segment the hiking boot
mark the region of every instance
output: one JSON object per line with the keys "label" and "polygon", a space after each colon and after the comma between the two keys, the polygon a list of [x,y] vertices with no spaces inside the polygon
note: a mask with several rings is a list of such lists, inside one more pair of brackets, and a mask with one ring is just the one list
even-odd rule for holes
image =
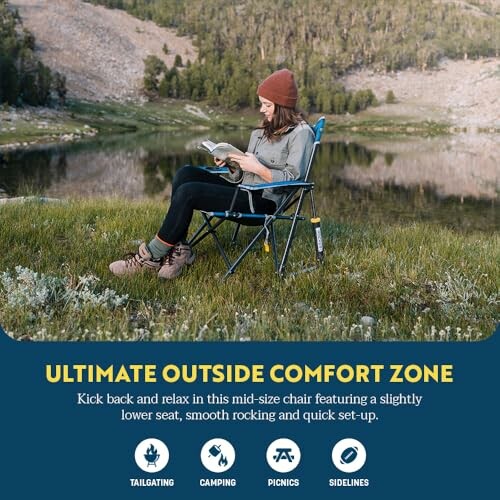
{"label": "hiking boot", "polygon": [[189,244],[181,243],[177,243],[163,259],[162,265],[158,273],[158,277],[166,279],[171,279],[176,277],[181,274],[183,268],[186,264],[190,265],[195,261],[195,256]]}
{"label": "hiking boot", "polygon": [[131,253],[126,255],[123,260],[119,260],[112,263],[109,266],[110,271],[114,274],[118,276],[131,275],[144,269],[146,269],[157,272],[161,266],[161,259],[154,260],[145,243],[143,243],[139,246],[138,253]]}

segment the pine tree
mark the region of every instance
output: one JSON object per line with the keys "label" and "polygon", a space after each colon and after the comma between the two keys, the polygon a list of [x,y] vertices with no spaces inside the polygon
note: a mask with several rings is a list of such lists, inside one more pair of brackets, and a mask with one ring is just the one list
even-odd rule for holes
{"label": "pine tree", "polygon": [[23,28],[17,10],[9,8],[5,0],[0,0],[0,103],[16,104],[45,105],[50,104],[50,96],[53,77],[50,69],[39,61],[34,52],[35,46],[35,37],[31,32]]}
{"label": "pine tree", "polygon": [[5,102],[11,105],[16,104],[18,98],[20,85],[18,71],[14,63],[14,60],[8,57],[2,56],[0,53],[0,104]]}
{"label": "pine tree", "polygon": [[168,80],[166,76],[164,76],[161,81],[159,86],[158,93],[159,91],[159,96],[164,98],[169,97],[170,89],[169,81]]}
{"label": "pine tree", "polygon": [[56,93],[60,105],[64,106],[66,101],[67,88],[66,87],[66,77],[58,72],[53,73],[52,84],[53,91]]}
{"label": "pine tree", "polygon": [[338,92],[334,94],[333,99],[333,110],[335,114],[344,114],[346,111],[346,96],[344,92]]}
{"label": "pine tree", "polygon": [[394,92],[391,90],[390,90],[386,93],[386,97],[385,100],[387,104],[393,104],[396,102],[396,98]]}
{"label": "pine tree", "polygon": [[182,58],[179,53],[175,57],[174,63],[174,67],[182,67],[183,65]]}
{"label": "pine tree", "polygon": [[144,90],[149,93],[156,94],[159,88],[159,83],[161,75],[166,73],[167,69],[165,63],[155,55],[149,55],[144,61],[145,66],[143,83],[144,82]]}
{"label": "pine tree", "polygon": [[[186,68],[178,74],[181,81],[180,95],[188,94],[201,99],[209,97],[211,101],[252,103],[249,88],[279,67],[287,67],[295,71],[301,92],[301,105],[308,108],[341,110],[343,102],[334,96],[341,92],[335,87],[339,77],[361,67],[369,67],[376,71],[395,71],[409,67],[428,69],[434,67],[442,56],[454,58],[493,56],[500,51],[500,33],[498,16],[490,15],[478,16],[464,8],[463,2],[436,2],[432,0],[414,0],[369,2],[365,0],[334,2],[330,0],[278,0],[271,2],[252,0],[245,2],[230,0],[191,0],[185,3],[174,0],[127,0],[122,3],[133,14],[176,29],[178,34],[192,36],[198,51],[198,59],[192,62],[204,75],[200,78],[184,80]],[[361,101],[362,107],[377,103],[370,95],[358,96],[350,109],[358,108],[357,101]],[[231,80],[237,76],[245,81],[243,86],[234,85]],[[118,0],[93,0],[97,3],[111,4]],[[232,29],[236,25],[241,25],[243,20],[244,29]],[[352,100],[346,96],[346,108]],[[244,71],[238,72],[237,67],[244,67]]]}

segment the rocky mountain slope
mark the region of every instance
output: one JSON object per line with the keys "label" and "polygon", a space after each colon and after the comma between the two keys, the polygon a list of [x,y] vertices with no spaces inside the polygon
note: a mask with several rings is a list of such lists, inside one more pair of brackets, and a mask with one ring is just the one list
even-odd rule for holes
{"label": "rocky mountain slope", "polygon": [[[139,98],[145,57],[152,53],[162,58],[170,68],[178,53],[184,62],[195,59],[196,52],[190,39],[177,37],[174,31],[158,27],[154,23],[141,21],[120,10],[108,9],[78,0],[13,0],[9,3],[18,8],[25,26],[35,34],[39,56],[46,65],[66,75],[70,97],[95,100]],[[388,118],[397,116],[414,120],[431,120],[450,123],[458,127],[500,129],[500,57],[481,60],[443,61],[437,70],[423,72],[412,70],[383,74],[366,69],[347,76],[342,80],[349,90],[371,87],[382,104],[389,89],[394,92],[398,102],[394,105],[383,105],[370,111]],[[483,0],[492,9],[498,9],[499,0]],[[458,2],[468,9],[474,7],[466,2]],[[169,48],[168,56],[162,50],[165,43]]]}
{"label": "rocky mountain slope", "polygon": [[403,71],[385,74],[375,73],[369,70],[363,70],[347,76],[343,83],[351,89],[371,88],[380,100],[384,99],[389,90],[393,91],[398,101],[398,105],[386,105],[376,108],[376,113],[389,116],[397,115],[422,120],[431,120],[453,124],[458,127],[475,128],[500,128],[500,58],[487,58],[489,59],[453,61],[447,60],[442,61],[437,69],[423,72],[411,69]]}
{"label": "rocky mountain slope", "polygon": [[[65,74],[67,78],[68,96],[91,100],[139,98],[144,68],[143,60],[152,53],[164,60],[168,67],[173,66],[175,56],[179,53],[183,62],[196,59],[196,51],[189,39],[178,37],[173,30],[158,27],[156,24],[139,20],[121,10],[108,9],[78,0],[11,0],[10,4],[18,9],[24,26],[35,34],[36,40],[36,49],[43,62],[51,68]],[[165,43],[168,49],[168,55],[162,50]]]}

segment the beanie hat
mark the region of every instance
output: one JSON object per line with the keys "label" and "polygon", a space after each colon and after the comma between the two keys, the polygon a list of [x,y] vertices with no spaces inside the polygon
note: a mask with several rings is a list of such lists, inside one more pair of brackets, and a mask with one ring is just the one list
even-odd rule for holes
{"label": "beanie hat", "polygon": [[294,108],[298,99],[298,92],[293,73],[287,69],[282,69],[273,73],[262,82],[258,87],[257,94],[262,97],[269,100],[274,103],[289,108]]}

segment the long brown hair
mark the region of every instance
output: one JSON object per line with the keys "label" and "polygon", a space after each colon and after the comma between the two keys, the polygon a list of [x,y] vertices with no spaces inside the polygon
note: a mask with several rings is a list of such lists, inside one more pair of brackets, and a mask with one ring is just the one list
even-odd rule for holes
{"label": "long brown hair", "polygon": [[279,137],[288,131],[290,127],[294,127],[305,120],[305,113],[295,108],[284,107],[276,103],[274,113],[270,122],[266,118],[263,120],[258,128],[262,129],[265,138],[272,142],[279,139]]}

